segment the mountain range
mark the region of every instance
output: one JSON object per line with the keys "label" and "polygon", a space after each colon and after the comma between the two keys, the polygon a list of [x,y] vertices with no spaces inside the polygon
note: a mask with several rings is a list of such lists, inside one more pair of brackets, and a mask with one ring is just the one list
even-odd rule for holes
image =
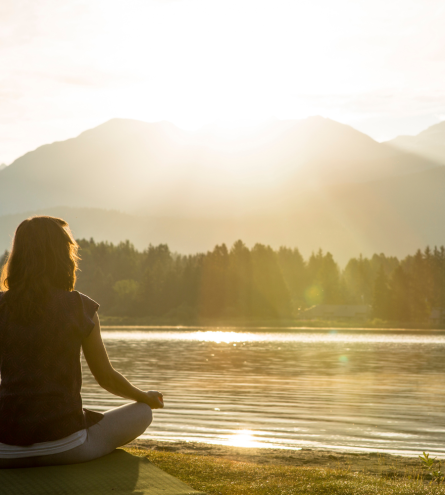
{"label": "mountain range", "polygon": [[392,140],[387,142],[387,144],[403,151],[413,153],[443,164],[445,163],[445,121],[432,126],[415,136],[400,136]]}
{"label": "mountain range", "polygon": [[210,249],[217,243],[231,243],[241,237],[248,245],[257,242],[298,247],[306,255],[320,247],[331,252],[341,262],[359,254],[370,255],[375,252],[404,256],[418,247],[445,243],[445,152],[442,159],[440,134],[445,138],[445,125],[438,124],[414,137],[400,137],[386,143],[379,143],[350,127],[322,117],[312,117],[298,121],[274,121],[238,134],[230,134],[214,127],[204,128],[197,132],[184,131],[167,122],[151,124],[127,119],[114,119],[69,140],[45,145],[21,157],[0,172],[0,250],[8,246],[16,224],[31,214],[42,213],[62,216],[70,222],[76,237],[88,237],[115,242],[129,238],[140,249],[151,243],[167,242],[174,251],[193,252]]}

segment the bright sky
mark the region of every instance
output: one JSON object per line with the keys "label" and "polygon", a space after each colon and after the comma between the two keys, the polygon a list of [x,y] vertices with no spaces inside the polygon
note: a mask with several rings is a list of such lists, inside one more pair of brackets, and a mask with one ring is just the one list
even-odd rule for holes
{"label": "bright sky", "polygon": [[272,118],[299,118],[319,114],[351,125],[379,140],[389,139],[403,133],[414,134],[445,118],[445,2],[440,0],[62,0],[0,0],[0,161],[8,164],[20,155],[42,144],[68,138],[114,117],[136,118],[147,121],[169,120],[184,128],[195,128],[213,121],[258,120]]}

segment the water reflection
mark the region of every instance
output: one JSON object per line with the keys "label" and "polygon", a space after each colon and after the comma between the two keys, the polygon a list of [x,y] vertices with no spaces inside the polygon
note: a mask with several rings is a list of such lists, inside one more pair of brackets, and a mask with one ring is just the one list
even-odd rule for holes
{"label": "water reflection", "polygon": [[[141,388],[157,388],[165,393],[166,409],[155,413],[154,423],[146,432],[147,437],[173,441],[177,439],[234,445],[255,446],[278,446],[282,448],[318,447],[405,452],[444,452],[445,431],[444,350],[445,339],[444,335],[406,334],[297,333],[225,332],[220,330],[172,331],[149,330],[125,331],[120,329],[103,332],[107,349],[115,366]],[[84,402],[87,407],[103,410],[127,402],[102,391],[87,372],[84,382]]]}
{"label": "water reflection", "polygon": [[222,343],[245,342],[311,342],[328,343],[332,342],[339,343],[408,343],[445,344],[445,336],[441,333],[427,334],[423,331],[402,334],[398,333],[388,334],[377,332],[356,334],[352,333],[342,333],[338,331],[320,332],[316,331],[312,333],[298,332],[269,333],[261,332],[242,332],[215,330],[180,331],[132,330],[102,330],[103,339],[114,340],[180,340]]}
{"label": "water reflection", "polygon": [[256,442],[254,439],[253,432],[249,430],[241,430],[236,433],[230,438],[229,437],[228,445],[240,447],[254,448],[263,446],[263,442]]}

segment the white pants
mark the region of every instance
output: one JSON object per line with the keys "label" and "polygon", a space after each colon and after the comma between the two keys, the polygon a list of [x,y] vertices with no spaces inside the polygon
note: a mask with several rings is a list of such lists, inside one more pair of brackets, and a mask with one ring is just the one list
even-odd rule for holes
{"label": "white pants", "polygon": [[19,468],[66,464],[74,464],[89,461],[101,457],[110,453],[118,447],[125,445],[141,435],[152,422],[152,409],[144,403],[135,402],[105,412],[104,417],[96,424],[89,428],[87,440],[82,445],[61,453],[39,456],[14,459],[0,459],[0,468]]}

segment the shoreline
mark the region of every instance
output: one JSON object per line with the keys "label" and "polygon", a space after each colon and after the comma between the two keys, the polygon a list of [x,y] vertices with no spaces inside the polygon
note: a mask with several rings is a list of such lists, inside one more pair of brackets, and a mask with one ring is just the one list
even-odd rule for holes
{"label": "shoreline", "polygon": [[267,331],[300,331],[304,330],[317,331],[335,330],[354,331],[389,331],[404,332],[408,331],[419,332],[445,332],[445,322],[413,322],[370,320],[305,320],[296,318],[284,319],[232,319],[228,318],[214,319],[196,318],[183,320],[174,318],[152,317],[126,317],[101,315],[101,326],[109,328],[123,328],[127,327],[144,328],[187,329],[200,329],[204,328],[215,329],[251,329]]}
{"label": "shoreline", "polygon": [[299,450],[268,448],[254,448],[207,444],[198,442],[186,442],[182,441],[172,442],[144,439],[136,439],[124,447],[148,452],[152,451],[215,457],[233,461],[267,465],[323,468],[347,469],[355,473],[364,473],[379,476],[413,477],[425,476],[420,459],[415,456],[407,456],[370,452],[359,453],[322,449],[303,448]]}
{"label": "shoreline", "polygon": [[395,333],[413,333],[424,334],[428,333],[441,334],[445,334],[445,328],[412,328],[390,327],[352,327],[330,326],[321,327],[299,326],[264,326],[222,325],[174,325],[158,324],[160,325],[150,324],[145,325],[139,324],[130,324],[114,325],[105,323],[101,323],[101,328],[107,330],[136,329],[145,329],[149,330],[154,329],[162,331],[169,331],[173,330],[178,331],[203,330],[210,331],[239,331],[237,330],[277,333],[284,332],[312,332],[316,333],[337,332],[348,332],[355,333],[364,332]]}

